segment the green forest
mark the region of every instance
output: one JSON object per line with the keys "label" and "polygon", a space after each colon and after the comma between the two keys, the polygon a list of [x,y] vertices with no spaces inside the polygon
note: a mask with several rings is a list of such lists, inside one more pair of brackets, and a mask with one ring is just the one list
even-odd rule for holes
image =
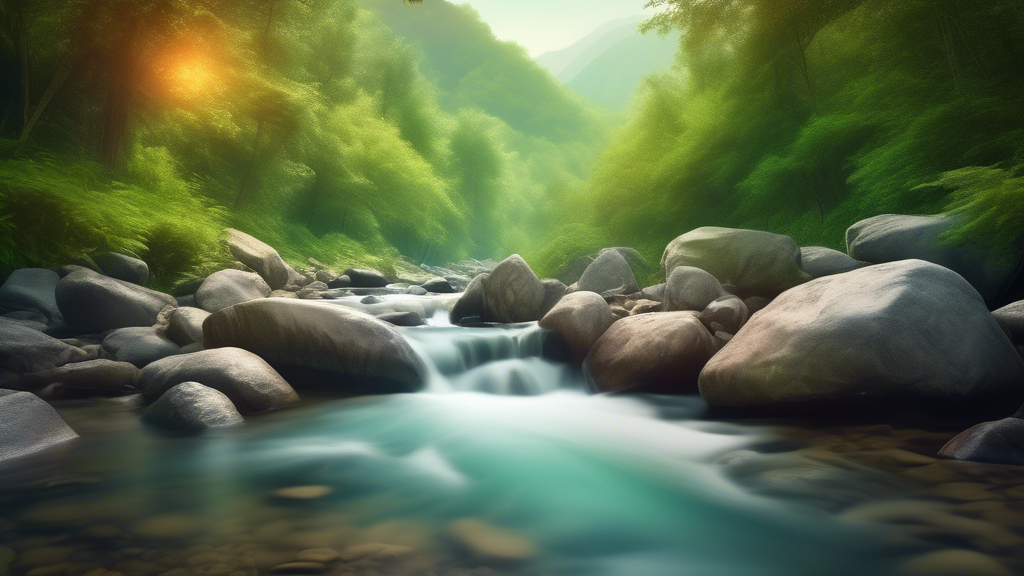
{"label": "green forest", "polygon": [[844,229],[860,219],[884,213],[963,213],[966,225],[956,233],[984,244],[1016,238],[1024,223],[1024,6],[1017,0],[774,0],[651,0],[657,14],[641,25],[646,34],[682,33],[675,66],[646,79],[625,114],[606,110],[559,84],[516,44],[499,41],[471,8],[437,0],[409,3],[398,0],[1,0],[0,22],[0,274],[23,266],[57,266],[99,249],[123,251],[146,259],[159,286],[222,267],[230,257],[219,239],[225,226],[241,229],[276,247],[285,259],[300,265],[310,258],[341,267],[361,264],[389,272],[401,255],[417,264],[522,254],[540,274],[553,275],[578,256],[609,246],[632,246],[656,262],[669,240],[704,224],[745,227],[789,234],[803,245],[842,246]]}

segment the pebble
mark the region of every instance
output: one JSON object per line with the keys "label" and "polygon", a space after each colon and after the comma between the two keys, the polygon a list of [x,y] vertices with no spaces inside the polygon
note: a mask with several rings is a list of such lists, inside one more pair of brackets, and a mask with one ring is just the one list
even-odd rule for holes
{"label": "pebble", "polygon": [[340,557],[340,553],[334,549],[328,548],[316,548],[301,551],[296,556],[296,561],[304,561],[317,562],[327,564],[337,561]]}
{"label": "pebble", "polygon": [[968,550],[945,550],[918,556],[906,562],[902,567],[901,574],[911,576],[1013,576],[1012,572],[1003,564],[987,555]]}
{"label": "pebble", "polygon": [[279,489],[272,492],[272,495],[278,498],[296,500],[312,500],[321,498],[326,496],[333,492],[333,488],[321,485],[314,485],[312,486],[298,486]]}
{"label": "pebble", "polygon": [[276,574],[318,574],[323,573],[326,569],[326,564],[306,561],[307,562],[292,562],[276,566],[271,569],[271,573]]}
{"label": "pebble", "polygon": [[537,549],[531,541],[513,532],[474,518],[464,518],[451,522],[448,526],[448,533],[454,542],[478,559],[487,561],[515,563],[524,562],[531,559],[537,555]]}

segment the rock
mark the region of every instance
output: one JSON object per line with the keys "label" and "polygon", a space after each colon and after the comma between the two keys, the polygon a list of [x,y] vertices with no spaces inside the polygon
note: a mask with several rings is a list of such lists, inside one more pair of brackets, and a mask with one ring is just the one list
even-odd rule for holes
{"label": "rock", "polygon": [[647,299],[642,299],[635,302],[634,306],[630,310],[630,315],[635,315],[659,312],[663,310],[663,305],[661,302]]}
{"label": "rock", "polygon": [[519,255],[515,254],[501,262],[490,274],[483,283],[484,320],[505,323],[529,322],[539,320],[546,296],[545,287],[529,266]]}
{"label": "rock", "polygon": [[759,296],[755,296],[744,299],[744,304],[746,305],[748,312],[748,317],[765,308],[771,303],[771,299]]}
{"label": "rock", "polygon": [[36,389],[54,385],[73,390],[87,390],[110,393],[124,392],[127,387],[135,386],[141,373],[138,367],[126,362],[119,362],[106,359],[95,359],[66,365],[49,370],[23,375],[25,383]]}
{"label": "rock", "polygon": [[197,306],[194,294],[187,294],[189,295],[175,297],[175,299],[179,307],[197,307]]}
{"label": "rock", "polygon": [[317,562],[327,564],[337,561],[340,557],[340,553],[334,549],[328,548],[317,548],[300,551],[296,556],[296,561],[300,561]]}
{"label": "rock", "polygon": [[670,311],[688,310],[700,311],[707,307],[710,303],[727,294],[715,276],[701,269],[688,266],[679,266],[672,269],[667,281],[664,296],[665,310]]}
{"label": "rock", "polygon": [[74,362],[80,362],[89,358],[87,352],[77,347],[70,345],[13,321],[0,318],[0,369],[19,374],[39,372]]}
{"label": "rock", "polygon": [[953,549],[927,553],[913,558],[905,562],[898,573],[901,576],[963,576],[967,575],[976,576],[1012,576],[1013,572],[998,560],[986,554],[975,551],[963,549]]}
{"label": "rock", "polygon": [[739,297],[732,295],[727,295],[717,299],[709,304],[697,317],[710,331],[713,323],[722,327],[724,332],[735,335],[746,322],[748,318],[748,313],[746,305]]}
{"label": "rock", "polygon": [[1015,416],[996,421],[982,423],[974,426],[961,433],[948,442],[939,452],[939,456],[960,460],[1015,465],[1024,465],[1024,422],[1022,409]]}
{"label": "rock", "polygon": [[425,319],[413,311],[405,311],[403,312],[393,312],[381,314],[374,316],[379,320],[398,326],[410,327],[421,326],[425,324]]}
{"label": "rock", "polygon": [[616,320],[604,298],[595,292],[581,291],[563,297],[541,320],[540,327],[557,332],[566,342],[576,358],[582,362],[594,344]]}
{"label": "rock", "polygon": [[83,268],[76,268],[57,283],[55,294],[57,305],[66,322],[73,327],[86,332],[98,332],[119,328],[139,326],[151,326],[156,323],[157,316],[164,307],[178,305],[172,296],[151,290],[131,283],[101,275]]}
{"label": "rock", "polygon": [[367,305],[383,303],[386,300],[375,295],[369,295],[360,299],[359,302],[361,304]]}
{"label": "rock", "polygon": [[21,311],[7,312],[0,315],[0,319],[15,324],[40,332],[45,333],[50,329],[50,321],[43,313],[32,310],[23,310]]}
{"label": "rock", "polygon": [[405,290],[407,294],[420,296],[427,295],[428,291],[424,288],[420,286],[411,286]]}
{"label": "rock", "polygon": [[1012,341],[1019,345],[1024,343],[1024,301],[1018,301],[1002,307],[994,311],[993,315],[995,319],[1009,335]]}
{"label": "rock", "polygon": [[449,314],[449,320],[454,325],[459,325],[465,318],[472,317],[483,317],[485,313],[484,306],[484,283],[489,275],[489,273],[484,273],[475,277],[470,283],[459,299],[452,308]]}
{"label": "rock", "polygon": [[666,282],[652,286],[644,288],[640,293],[641,298],[654,301],[661,303],[665,301]]}
{"label": "rock", "polygon": [[543,303],[541,309],[541,317],[548,313],[566,294],[568,288],[561,281],[554,279],[546,279],[542,281],[545,292]]}
{"label": "rock", "polygon": [[102,347],[103,351],[108,357],[117,361],[130,363],[140,368],[144,367],[154,361],[170,356],[178,354],[180,350],[179,346],[167,338],[159,334],[155,328],[134,327],[118,329],[112,332],[103,340]]}
{"label": "rock", "polygon": [[186,346],[195,343],[201,343],[203,338],[202,325],[210,313],[199,308],[189,307],[180,307],[171,312],[167,333],[169,339],[180,346]]}
{"label": "rock", "polygon": [[266,283],[273,290],[284,288],[296,274],[283,260],[274,248],[251,236],[235,229],[228,228],[226,240],[230,251],[234,257],[257,273]]}
{"label": "rock", "polygon": [[718,343],[692,312],[665,312],[632,316],[616,321],[596,342],[585,360],[584,370],[598,391],[618,391],[636,388],[646,391],[677,394],[696,392],[699,372],[718,349]]}
{"label": "rock", "polygon": [[294,390],[266,361],[252,353],[238,348],[219,348],[194,353],[171,356],[147,365],[142,371],[138,386],[147,400],[151,402],[156,400],[173,387],[185,382],[197,382],[224,393],[242,414],[283,409],[300,400]]}
{"label": "rock", "polygon": [[846,232],[847,251],[854,259],[876,264],[912,259],[924,260],[953,270],[969,281],[990,305],[999,305],[1019,278],[1013,259],[1003,259],[995,251],[981,250],[961,241],[951,241],[943,237],[945,233],[958,227],[961,222],[959,218],[945,215],[933,216],[890,215],[872,217],[854,224]]}
{"label": "rock", "polygon": [[632,270],[626,260],[618,251],[611,249],[601,250],[596,258],[586,269],[579,280],[579,290],[594,292],[602,295],[617,294],[632,294],[640,290]]}
{"label": "rock", "polygon": [[196,300],[200,308],[210,312],[215,312],[236,304],[269,297],[272,291],[268,284],[258,274],[236,270],[228,269],[211,274],[203,283],[196,293]]}
{"label": "rock", "polygon": [[40,451],[77,438],[77,434],[65,423],[51,406],[34,394],[0,389],[0,462],[20,457]]}
{"label": "rock", "polygon": [[174,431],[194,433],[212,429],[232,427],[242,425],[244,420],[229,398],[221,392],[214,389],[195,382],[185,382],[172,387],[163,394],[142,413],[142,420],[148,424]]}
{"label": "rock", "polygon": [[761,231],[711,227],[702,227],[679,236],[666,247],[661,263],[668,279],[673,269],[682,266],[694,267],[707,271],[721,283],[734,285],[744,295],[774,296],[806,281],[811,277],[800,268],[801,249],[790,237]]}
{"label": "rock", "polygon": [[849,256],[845,253],[825,247],[804,247],[800,249],[801,255],[801,268],[813,278],[816,278],[848,272],[859,268],[864,265]]}
{"label": "rock", "polygon": [[352,286],[352,281],[350,277],[346,275],[342,275],[327,282],[328,288],[333,289],[347,288]]}
{"label": "rock", "polygon": [[297,561],[279,565],[274,567],[270,570],[271,574],[319,574],[324,572],[327,567],[324,563],[305,561]]}
{"label": "rock", "polygon": [[447,532],[453,542],[479,561],[503,563],[520,563],[528,561],[535,557],[538,552],[536,546],[528,539],[514,532],[474,518],[462,518],[448,524]]}
{"label": "rock", "polygon": [[301,299],[322,299],[322,293],[330,289],[327,284],[321,281],[314,281],[297,291],[297,297]]}
{"label": "rock", "polygon": [[147,264],[142,260],[134,257],[112,252],[91,255],[91,259],[99,268],[102,273],[110,277],[135,284],[142,285],[148,282],[150,272]]}
{"label": "rock", "polygon": [[364,288],[379,288],[386,287],[388,282],[384,275],[379,271],[372,269],[359,269],[351,268],[345,271],[344,276],[348,277],[351,283],[351,287]]}
{"label": "rock", "polygon": [[455,290],[449,282],[448,280],[442,277],[435,277],[430,280],[422,284],[422,288],[429,292],[436,293],[442,293],[446,294],[455,292]]}
{"label": "rock", "polygon": [[579,291],[578,281],[568,286],[566,290],[566,294],[570,294]]}
{"label": "rock", "polygon": [[425,366],[406,341],[393,327],[366,314],[333,304],[299,300],[268,299],[246,302],[213,314],[204,324],[204,343],[207,348],[233,346],[245,349],[261,356],[288,376],[342,392],[405,392],[417,390],[422,386],[426,372]]}
{"label": "rock", "polygon": [[313,500],[322,498],[330,494],[335,490],[332,487],[323,485],[310,485],[308,486],[297,486],[282,488],[272,492],[272,496],[282,499],[291,500]]}
{"label": "rock", "polygon": [[48,321],[62,323],[63,319],[56,302],[55,294],[56,286],[60,279],[59,275],[51,270],[35,268],[17,269],[0,286],[0,309],[10,311],[32,310],[42,313]]}
{"label": "rock", "polygon": [[1024,364],[978,294],[961,276],[945,268],[916,259],[864,268],[837,276],[824,277],[787,291],[754,316],[725,348],[709,362],[700,377],[700,392],[710,404],[736,407],[808,401],[833,401],[887,397],[960,403],[997,401],[1021,404]]}

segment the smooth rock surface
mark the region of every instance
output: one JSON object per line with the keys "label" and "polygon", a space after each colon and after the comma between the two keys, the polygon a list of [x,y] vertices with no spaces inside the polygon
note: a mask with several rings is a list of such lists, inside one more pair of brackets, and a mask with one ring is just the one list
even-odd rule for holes
{"label": "smooth rock surface", "polygon": [[130,386],[134,386],[141,374],[140,369],[131,363],[102,359],[95,359],[66,365],[49,370],[28,374],[23,377],[25,382],[34,388],[38,388],[57,384],[66,389],[85,390],[109,393],[123,392]]}
{"label": "smooth rock surface", "polygon": [[227,269],[212,274],[205,280],[196,293],[196,301],[200,308],[209,312],[214,312],[244,302],[269,297],[273,290],[258,274],[239,270]]}
{"label": "smooth rock surface", "polygon": [[113,252],[107,252],[92,255],[91,259],[100,269],[102,273],[113,278],[135,284],[143,285],[148,281],[150,273],[148,265],[143,260],[130,256]]}
{"label": "smooth rock surface", "polygon": [[298,396],[289,384],[265,360],[250,352],[237,348],[219,348],[194,353],[171,356],[147,365],[142,371],[139,381],[139,388],[148,401],[154,401],[171,388],[185,382],[197,382],[224,393],[242,414],[275,410],[285,408],[299,400]]}
{"label": "smooth rock surface", "polygon": [[1001,420],[981,423],[966,430],[949,441],[939,452],[940,456],[952,459],[1012,465],[1024,465],[1024,419],[1017,417],[1010,417]]}
{"label": "smooth rock surface", "polygon": [[489,275],[489,273],[482,273],[473,278],[459,299],[450,310],[449,317],[450,322],[454,325],[459,325],[465,318],[472,317],[483,317],[485,313],[484,306],[484,283]]}
{"label": "smooth rock surface", "polygon": [[219,391],[195,382],[186,382],[177,385],[168,390],[147,408],[142,415],[143,422],[172,431],[195,433],[211,429],[235,427],[244,423],[244,419],[227,396]]}
{"label": "smooth rock surface", "polygon": [[515,254],[498,264],[483,283],[484,320],[505,323],[529,322],[540,320],[545,298],[545,287],[529,266],[519,255]]}
{"label": "smooth rock surface", "polygon": [[0,462],[34,453],[74,439],[79,436],[66,424],[52,407],[34,394],[0,389]]}
{"label": "smooth rock surface", "polygon": [[248,234],[235,229],[229,228],[225,230],[227,236],[226,241],[232,255],[237,259],[260,275],[273,291],[286,286],[292,278],[293,271],[283,260],[274,248]]}
{"label": "smooth rock surface", "polygon": [[690,266],[705,270],[717,278],[720,283],[733,285],[745,296],[757,295],[773,296],[809,280],[810,276],[800,268],[801,249],[791,237],[760,231],[714,227],[702,227],[679,236],[666,247],[661,263],[667,278],[677,266]]}
{"label": "smooth rock surface", "polygon": [[542,318],[539,324],[543,328],[555,331],[566,341],[578,361],[582,362],[594,344],[615,321],[611,309],[605,299],[595,292],[579,291],[565,296]]}
{"label": "smooth rock surface", "polygon": [[55,295],[58,307],[68,325],[83,331],[96,332],[134,326],[151,326],[156,323],[157,315],[168,305],[176,306],[177,302],[172,296],[151,290],[131,283],[101,275],[84,268],[76,268],[60,280],[56,286]]}
{"label": "smooth rock surface", "polygon": [[102,342],[102,349],[108,358],[121,362],[127,362],[141,368],[154,361],[180,353],[180,347],[172,341],[158,333],[157,329],[150,327],[132,327],[119,329],[110,333]]}
{"label": "smooth rock surface", "polygon": [[434,277],[421,285],[422,288],[429,292],[447,294],[454,293],[455,289],[448,280],[442,277]]}
{"label": "smooth rock surface", "polygon": [[713,275],[701,269],[688,266],[678,266],[673,269],[668,277],[664,293],[665,311],[679,311],[683,310],[700,311],[707,307],[710,303],[727,294],[723,287]]}
{"label": "smooth rock surface", "polygon": [[816,278],[848,272],[862,267],[864,265],[843,252],[825,247],[803,247],[800,249],[801,255],[801,268],[813,278]]}
{"label": "smooth rock surface", "polygon": [[[344,272],[343,277],[348,277],[351,287],[362,288],[379,288],[386,287],[388,282],[385,276],[379,271],[372,269],[362,269],[350,268]],[[329,283],[333,289],[334,286]]]}
{"label": "smooth rock surface", "polygon": [[566,294],[568,289],[566,285],[557,279],[545,279],[541,281],[544,287],[545,293],[544,299],[541,308],[541,317],[547,314]]}
{"label": "smooth rock surface", "polygon": [[301,300],[267,299],[243,303],[213,314],[204,323],[204,345],[208,348],[232,346],[251,351],[292,376],[341,392],[405,392],[417,390],[422,386],[426,372],[425,366],[406,341],[392,326],[363,313],[333,304]]}
{"label": "smooth rock surface", "polygon": [[1024,343],[1024,301],[1018,301],[1002,307],[994,311],[993,315],[995,319],[1007,332],[1013,342],[1019,345]]}
{"label": "smooth rock surface", "polygon": [[502,563],[518,563],[528,561],[538,554],[537,546],[525,537],[514,532],[482,521],[474,518],[463,518],[451,522],[448,526],[448,534],[456,544],[478,560]]}
{"label": "smooth rock surface", "polygon": [[1024,387],[1024,363],[973,287],[953,271],[918,259],[863,268],[837,276],[820,278],[785,292],[751,318],[741,331],[707,365],[700,377],[700,392],[713,405],[737,407],[811,401],[835,401],[854,398],[895,397],[934,401],[1020,404]]}
{"label": "smooth rock surface", "polygon": [[725,295],[712,302],[698,314],[698,318],[713,334],[712,323],[722,327],[724,332],[735,335],[747,321],[749,316],[746,305],[739,297],[732,295]]}
{"label": "smooth rock surface", "polygon": [[199,308],[189,307],[179,307],[171,313],[167,330],[167,337],[180,346],[186,346],[197,342],[201,343],[203,338],[202,324],[211,313]]}
{"label": "smooth rock surface", "polygon": [[579,290],[594,292],[602,295],[621,294],[632,294],[638,292],[639,288],[633,272],[628,262],[619,252],[613,249],[607,249],[601,251],[595,259],[586,269],[579,280]]}
{"label": "smooth rock surface", "polygon": [[584,368],[596,389],[602,391],[618,391],[636,388],[652,392],[681,394],[695,392],[700,371],[718,349],[718,343],[692,312],[681,311],[636,315],[618,320],[597,340],[585,360]]}
{"label": "smooth rock surface", "polygon": [[49,269],[31,268],[14,270],[0,287],[0,310],[10,311],[27,310],[37,311],[43,314],[50,322],[63,322],[62,316],[57,305],[55,296],[56,286],[60,279],[57,273]]}
{"label": "smooth rock surface", "polygon": [[73,362],[88,360],[88,353],[80,348],[73,346],[16,322],[0,318],[0,369],[20,374],[44,371]]}

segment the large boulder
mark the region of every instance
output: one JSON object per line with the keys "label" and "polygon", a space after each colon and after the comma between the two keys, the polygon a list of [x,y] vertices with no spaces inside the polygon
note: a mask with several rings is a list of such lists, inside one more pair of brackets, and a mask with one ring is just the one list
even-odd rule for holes
{"label": "large boulder", "polygon": [[264,412],[284,408],[300,400],[295,391],[266,361],[251,352],[237,348],[220,348],[167,357],[147,365],[142,371],[138,384],[139,388],[147,400],[154,401],[176,385],[186,382],[197,382],[224,393],[242,413]]}
{"label": "large boulder", "polygon": [[89,358],[88,353],[80,348],[65,343],[15,321],[0,318],[0,369],[19,374],[38,372],[47,370],[70,363],[83,361]]}
{"label": "large boulder", "polygon": [[454,293],[455,289],[448,280],[442,277],[434,277],[422,284],[422,288],[428,292],[444,294]]}
{"label": "large boulder", "polygon": [[99,267],[103,274],[119,280],[141,285],[148,281],[150,272],[147,263],[137,258],[113,252],[107,252],[93,255],[90,259]]}
{"label": "large boulder", "polygon": [[609,305],[604,298],[595,292],[579,291],[565,296],[541,319],[540,326],[558,333],[565,341],[576,358],[582,362],[594,344],[616,320]]}
{"label": "large boulder", "polygon": [[372,269],[362,269],[350,268],[344,272],[343,276],[348,278],[351,286],[357,288],[382,288],[388,286],[388,281],[384,275],[379,271]]}
{"label": "large boulder", "polygon": [[225,269],[212,274],[205,280],[196,293],[196,301],[200,308],[210,312],[214,312],[239,303],[270,297],[272,290],[262,277],[254,273],[231,269]]}
{"label": "large boulder", "polygon": [[600,255],[610,251],[618,253],[628,263],[634,276],[639,275],[644,278],[653,271],[651,265],[637,250],[627,247],[613,247],[604,249],[597,253],[581,256],[575,259],[557,273],[557,278],[565,284],[574,284],[580,281],[585,271]]}
{"label": "large boulder", "polygon": [[734,286],[744,297],[752,295],[773,296],[809,280],[810,276],[801,269],[801,249],[791,237],[760,231],[712,227],[701,227],[680,236],[666,246],[661,263],[667,279],[678,266],[690,266],[705,270],[717,278],[720,283]]}
{"label": "large boulder", "polygon": [[55,322],[64,322],[56,302],[55,293],[60,277],[56,272],[48,269],[27,268],[15,270],[0,286],[0,310],[13,311],[37,311],[45,315],[48,321]]}
{"label": "large boulder", "polygon": [[162,335],[154,327],[131,327],[116,330],[107,335],[102,342],[102,349],[106,357],[121,362],[126,362],[141,368],[153,362],[180,352],[179,346],[169,339]]}
{"label": "large boulder", "polygon": [[993,315],[995,319],[1007,332],[1015,343],[1019,345],[1024,343],[1024,301],[1018,301],[1002,307],[994,311]]}
{"label": "large boulder", "polygon": [[536,321],[540,319],[545,299],[545,287],[529,266],[519,255],[515,254],[498,264],[483,283],[483,294],[485,315],[484,320],[505,323],[512,323]]}
{"label": "large boulder", "polygon": [[449,312],[449,319],[452,324],[458,325],[465,319],[471,317],[483,317],[485,313],[484,306],[484,283],[489,275],[489,273],[482,273],[473,278],[463,293],[456,302]]}
{"label": "large boulder", "polygon": [[541,281],[545,291],[545,295],[541,310],[541,317],[548,313],[567,293],[567,285],[556,279],[545,279]]}
{"label": "large boulder", "polygon": [[314,301],[279,299],[267,299],[243,303],[213,314],[204,323],[204,345],[208,348],[231,346],[248,350],[262,357],[293,381],[305,381],[318,386],[328,386],[340,392],[360,393],[413,391],[422,388],[426,375],[425,365],[398,331],[388,324],[361,312],[333,304]]}
{"label": "large boulder", "polygon": [[1019,412],[1015,416],[996,421],[982,423],[974,426],[961,433],[948,442],[939,452],[940,456],[952,459],[1022,466],[1024,462],[1024,420]]}
{"label": "large boulder", "polygon": [[262,277],[272,290],[280,289],[286,286],[292,278],[293,270],[283,260],[279,254],[274,248],[255,238],[238,230],[229,228],[225,230],[228,247],[232,255],[238,260],[253,270]]}
{"label": "large boulder", "polygon": [[736,334],[748,320],[749,316],[746,304],[739,297],[732,295],[725,295],[713,301],[698,314],[698,318],[705,327],[713,334],[719,331],[723,331],[729,334]]}
{"label": "large boulder", "polygon": [[47,370],[24,375],[23,380],[30,389],[39,389],[55,386],[63,390],[87,391],[116,394],[135,386],[141,374],[140,369],[131,363],[102,359],[95,359],[65,365]]}
{"label": "large boulder", "polygon": [[821,278],[785,292],[752,317],[729,344],[707,365],[700,377],[700,391],[711,404],[736,407],[814,401],[836,401],[885,397],[954,402],[1011,402],[1019,406],[1024,388],[1024,363],[975,290],[962,277],[945,268],[917,259],[863,268],[840,275]]}
{"label": "large boulder", "polygon": [[816,278],[848,272],[863,267],[863,264],[855,260],[845,253],[825,247],[803,247],[800,249],[801,255],[801,268],[812,277]]}
{"label": "large boulder", "polygon": [[673,269],[668,277],[663,296],[666,311],[679,311],[684,310],[701,311],[711,303],[727,293],[715,276],[701,269],[688,266],[680,266]]}
{"label": "large boulder", "polygon": [[946,233],[958,227],[962,223],[959,218],[946,215],[931,216],[881,215],[855,223],[846,232],[847,251],[854,259],[876,264],[911,259],[918,259],[934,263],[953,270],[969,281],[991,306],[1002,304],[1020,275],[1013,260],[1003,258],[994,251],[982,250],[961,241],[952,241],[945,237]]}
{"label": "large boulder", "polygon": [[66,322],[73,327],[86,332],[96,332],[132,326],[151,326],[156,323],[157,317],[164,307],[178,305],[174,297],[127,282],[99,274],[81,267],[74,269],[57,283],[55,294],[57,305]]}
{"label": "large boulder", "polygon": [[600,252],[596,258],[586,269],[579,280],[579,290],[594,292],[602,295],[625,294],[633,294],[640,290],[632,270],[625,258],[617,251],[613,249],[607,249]]}
{"label": "large boulder", "polygon": [[145,423],[176,432],[197,433],[212,429],[235,427],[244,424],[244,419],[226,395],[219,391],[195,382],[186,382],[174,386],[143,411],[142,419]]}
{"label": "large boulder", "polygon": [[52,407],[34,394],[0,389],[0,462],[28,455],[77,438],[77,434],[66,424]]}
{"label": "large boulder", "polygon": [[167,337],[180,346],[184,346],[203,341],[202,324],[211,313],[199,308],[181,306],[171,312],[167,329]]}
{"label": "large boulder", "polygon": [[636,388],[646,392],[671,393],[696,393],[698,378],[701,370],[718,349],[717,341],[691,312],[680,311],[637,315],[621,319],[612,324],[592,347],[584,363],[584,369],[596,389],[602,391],[618,391]]}

